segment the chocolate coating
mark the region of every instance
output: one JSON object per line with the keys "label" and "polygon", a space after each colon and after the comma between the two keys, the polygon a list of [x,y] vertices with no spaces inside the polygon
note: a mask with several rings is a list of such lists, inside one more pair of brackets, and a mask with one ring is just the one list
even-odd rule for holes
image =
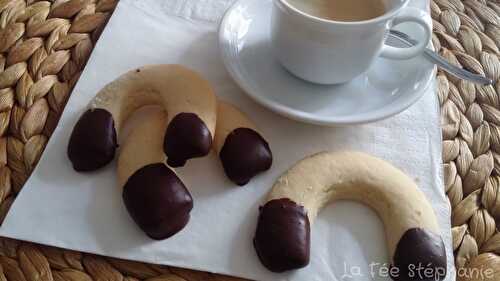
{"label": "chocolate coating", "polygon": [[269,201],[261,208],[256,232],[254,239],[254,246],[260,260],[265,267],[274,272],[281,272],[304,267],[309,264],[310,248],[310,224],[305,209],[301,206],[286,198]]}
{"label": "chocolate coating", "polygon": [[272,164],[272,154],[268,144],[260,134],[253,130],[248,128],[237,128],[230,133],[226,138],[219,155],[225,172],[230,180],[239,185],[245,185],[252,177],[261,172],[268,170]]}
{"label": "chocolate coating", "polygon": [[178,113],[171,121],[168,126],[164,139],[164,151],[168,157],[167,161],[168,165],[175,167],[184,166],[186,161],[192,158],[205,156],[209,153],[212,145],[212,136],[209,130],[203,121],[195,113]]}
{"label": "chocolate coating", "polygon": [[117,144],[116,132],[112,115],[107,111],[103,109],[89,109],[81,116],[73,129],[69,142],[67,152],[69,158],[73,165],[74,170],[79,171],[92,171],[100,168],[111,162],[114,157]]}
{"label": "chocolate coating", "polygon": [[392,277],[393,280],[400,281],[427,281],[442,280],[445,278],[447,270],[447,261],[444,243],[440,236],[424,229],[420,228],[411,228],[404,233],[397,245],[393,260],[394,264],[391,266],[399,268],[399,272]]}
{"label": "chocolate coating", "polygon": [[192,197],[182,182],[172,170],[162,163],[156,163],[147,165],[136,171],[127,181],[123,189],[122,196],[126,207],[130,215],[137,224],[150,238],[158,240],[167,238],[177,233],[188,223],[190,216],[190,212],[193,206]]}

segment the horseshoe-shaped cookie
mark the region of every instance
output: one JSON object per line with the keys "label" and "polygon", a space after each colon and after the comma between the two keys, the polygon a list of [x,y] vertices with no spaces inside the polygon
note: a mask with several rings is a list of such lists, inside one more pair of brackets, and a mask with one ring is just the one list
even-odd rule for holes
{"label": "horseshoe-shaped cookie", "polygon": [[[279,272],[300,268],[309,264],[310,246],[310,226],[323,206],[332,201],[344,199],[358,201],[371,207],[376,211],[384,223],[389,254],[392,258],[392,266],[398,268],[398,273],[392,277],[396,280],[442,280],[446,275],[446,256],[444,243],[439,234],[437,219],[429,202],[413,181],[401,171],[383,160],[358,152],[323,152],[308,157],[298,162],[277,180],[269,194],[265,205],[261,207],[254,242],[254,246],[261,261],[270,271]],[[429,279],[421,278],[417,275],[412,276],[420,265],[436,273]]]}
{"label": "horseshoe-shaped cookie", "polygon": [[[179,231],[188,223],[193,203],[192,198],[188,190],[172,169],[165,165],[165,157],[162,151],[163,134],[168,123],[168,119],[164,111],[154,111],[145,116],[142,122],[134,127],[123,143],[118,158],[117,173],[119,186],[123,188],[122,195],[126,208],[133,219],[142,230],[150,237],[154,239],[166,239]],[[214,144],[228,178],[240,185],[245,184],[255,175],[270,168],[272,161],[272,155],[267,143],[261,136],[251,121],[242,113],[230,104],[218,101],[218,121]]]}
{"label": "horseshoe-shaped cookie", "polygon": [[76,171],[90,171],[95,170],[107,164],[113,159],[118,145],[117,140],[122,125],[132,112],[145,105],[154,104],[163,105],[164,109],[168,112],[167,127],[164,137],[163,150],[168,158],[168,164],[174,167],[183,166],[188,159],[207,155],[210,151],[214,134],[216,118],[216,98],[209,83],[195,72],[179,65],[150,65],[128,72],[104,87],[94,98],[90,104],[90,108],[80,118],[76,124],[71,135],[68,147],[68,155]]}

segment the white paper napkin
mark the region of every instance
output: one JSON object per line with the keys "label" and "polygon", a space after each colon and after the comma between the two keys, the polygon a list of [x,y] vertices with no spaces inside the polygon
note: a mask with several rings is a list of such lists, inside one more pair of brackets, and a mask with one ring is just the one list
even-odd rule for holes
{"label": "white paper napkin", "polygon": [[[227,74],[219,57],[216,32],[218,22],[233,0],[122,0],[98,43],[37,168],[18,197],[0,230],[0,235],[55,246],[122,258],[177,266],[262,280],[371,280],[372,273],[378,281],[389,279],[378,277],[379,265],[369,264],[388,262],[383,226],[374,212],[364,206],[350,202],[339,202],[324,209],[312,229],[311,263],[308,267],[294,272],[279,274],[270,273],[260,264],[252,245],[259,205],[275,179],[291,165],[308,154],[323,150],[355,149],[371,153],[389,161],[416,180],[431,202],[438,216],[448,253],[449,269],[448,280],[454,280],[453,259],[451,248],[450,208],[443,190],[441,163],[441,139],[437,98],[432,88],[422,99],[408,110],[390,119],[370,125],[330,128],[301,124],[281,117],[256,104],[244,95]],[[275,160],[270,171],[254,179],[246,187],[236,187],[226,179],[215,155],[190,161],[187,166],[177,170],[192,193],[195,204],[190,222],[183,231],[166,241],[151,241],[134,224],[126,212],[116,185],[114,163],[97,172],[83,174],[74,172],[66,155],[68,138],[75,123],[89,101],[100,88],[127,70],[146,64],[181,63],[199,71],[212,82],[219,96],[236,104],[256,122],[270,143]],[[427,1],[414,1],[423,6]]]}

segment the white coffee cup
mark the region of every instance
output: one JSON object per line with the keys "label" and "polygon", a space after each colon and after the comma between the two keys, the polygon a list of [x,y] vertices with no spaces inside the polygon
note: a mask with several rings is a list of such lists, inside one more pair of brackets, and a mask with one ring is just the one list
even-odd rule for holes
{"label": "white coffee cup", "polygon": [[[293,74],[303,79],[314,83],[325,84],[332,84],[348,82],[367,70],[375,59],[379,56],[394,59],[408,59],[416,56],[423,52],[431,37],[432,28],[430,22],[424,20],[427,16],[425,12],[419,9],[408,7],[409,0],[384,0],[388,7],[383,15],[372,19],[361,21],[336,21],[324,19],[307,14],[290,5],[286,0],[274,0],[271,22],[271,41],[275,56],[282,65]],[[405,22],[410,22],[420,25],[424,31],[424,39],[414,46],[409,48],[397,48],[385,45],[384,41],[389,30],[394,26]]]}

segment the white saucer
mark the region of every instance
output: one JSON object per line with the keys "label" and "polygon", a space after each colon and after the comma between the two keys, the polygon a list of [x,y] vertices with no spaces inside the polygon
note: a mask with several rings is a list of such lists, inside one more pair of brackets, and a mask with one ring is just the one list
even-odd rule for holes
{"label": "white saucer", "polygon": [[[431,83],[435,73],[435,66],[420,57],[404,61],[400,61],[378,58],[368,71],[351,82],[342,85],[324,86],[310,83],[297,78],[288,72],[276,61],[271,52],[269,40],[269,24],[272,5],[271,0],[239,0],[228,10],[223,19],[219,31],[219,45],[223,61],[229,73],[239,86],[254,100],[273,111],[290,118],[309,123],[324,125],[356,124],[376,121],[399,113],[417,101]],[[419,32],[415,25],[406,25],[400,29],[418,39]]]}

